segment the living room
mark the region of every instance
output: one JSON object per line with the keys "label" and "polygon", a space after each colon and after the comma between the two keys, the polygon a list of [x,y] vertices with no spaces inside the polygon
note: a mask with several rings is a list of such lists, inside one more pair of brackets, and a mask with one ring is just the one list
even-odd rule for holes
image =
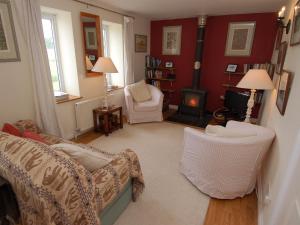
{"label": "living room", "polygon": [[[0,179],[0,224],[70,224],[138,225],[143,224],[254,224],[296,224],[300,223],[299,182],[296,178],[300,163],[298,105],[300,68],[297,59],[299,55],[300,3],[295,0],[270,0],[245,2],[232,0],[218,3],[205,0],[180,2],[119,1],[93,0],[0,0],[0,69],[1,73],[0,92],[0,128]],[[7,193],[7,187],[15,193],[12,198]]]}

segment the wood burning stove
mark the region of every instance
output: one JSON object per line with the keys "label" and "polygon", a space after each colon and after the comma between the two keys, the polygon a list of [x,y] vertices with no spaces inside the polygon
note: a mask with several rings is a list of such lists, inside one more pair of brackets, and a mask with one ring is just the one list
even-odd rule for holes
{"label": "wood burning stove", "polygon": [[200,117],[204,116],[207,97],[207,92],[203,90],[199,89],[190,89],[186,88],[181,91],[182,98],[181,102],[179,106],[178,113],[183,114],[199,117]]}
{"label": "wood burning stove", "polygon": [[208,119],[205,113],[205,109],[207,98],[207,91],[200,88],[201,65],[203,54],[204,41],[204,37],[206,21],[206,16],[200,16],[198,20],[197,40],[196,49],[194,69],[192,88],[186,88],[181,90],[181,102],[179,105],[177,113],[169,118],[169,120],[177,122],[181,122],[198,126],[204,127],[208,124]]}

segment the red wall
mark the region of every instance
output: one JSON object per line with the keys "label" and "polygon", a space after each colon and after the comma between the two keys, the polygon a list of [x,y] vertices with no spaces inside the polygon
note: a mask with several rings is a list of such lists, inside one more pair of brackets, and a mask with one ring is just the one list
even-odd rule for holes
{"label": "red wall", "polygon": [[[208,91],[208,96],[207,109],[211,111],[223,105],[223,101],[220,100],[220,96],[223,95],[226,89],[221,85],[228,82],[228,75],[224,74],[227,64],[232,63],[240,65],[238,69],[242,70],[244,63],[262,63],[269,62],[271,59],[277,30],[276,13],[261,13],[259,14],[247,14],[239,15],[217,16],[208,17],[205,37],[201,86]],[[165,61],[173,61],[176,68],[176,80],[172,87],[177,90],[172,103],[177,105],[180,100],[180,89],[191,86],[196,42],[197,17],[187,19],[165,20],[151,22],[151,55],[159,58]],[[244,21],[256,21],[256,27],[251,56],[249,57],[224,57],[226,44],[228,25],[231,22],[241,22]],[[182,25],[182,35],[181,56],[162,56],[162,32],[163,26],[169,26],[172,25]],[[242,76],[231,77],[233,83],[237,83]]]}

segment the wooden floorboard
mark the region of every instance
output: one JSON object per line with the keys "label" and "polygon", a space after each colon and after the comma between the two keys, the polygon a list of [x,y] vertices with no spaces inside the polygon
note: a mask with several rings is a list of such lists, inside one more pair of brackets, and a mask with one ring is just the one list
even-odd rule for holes
{"label": "wooden floorboard", "polygon": [[[211,199],[209,205],[204,224],[202,225],[257,225],[257,198],[255,192],[243,198],[239,198],[234,200],[225,200]],[[79,136],[76,140],[74,138],[74,142],[86,144],[99,137],[103,135],[102,133],[98,133],[91,131],[87,133]]]}
{"label": "wooden floorboard", "polygon": [[232,200],[225,200],[211,199],[209,205],[204,224],[202,225],[257,225],[257,198],[255,192],[245,197]]}

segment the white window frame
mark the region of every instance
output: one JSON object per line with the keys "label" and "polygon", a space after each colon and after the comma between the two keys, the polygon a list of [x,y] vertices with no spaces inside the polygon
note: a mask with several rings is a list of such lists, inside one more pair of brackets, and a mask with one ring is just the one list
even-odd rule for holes
{"label": "white window frame", "polygon": [[62,67],[61,54],[59,44],[59,39],[58,35],[57,22],[56,15],[54,14],[46,13],[42,13],[42,19],[46,19],[50,20],[52,25],[52,29],[54,40],[54,46],[55,54],[57,62],[58,72],[59,85],[60,89],[61,92],[65,92],[65,85],[63,71]]}
{"label": "white window frame", "polygon": [[[110,57],[110,46],[109,37],[110,39],[109,34],[110,36],[109,31],[109,26],[105,24],[102,24],[102,29],[103,29],[102,33],[103,39],[103,52],[105,57]],[[109,86],[112,86],[112,80],[111,75],[110,73],[106,73],[106,76],[108,88],[109,90]],[[106,40],[106,44],[104,47],[104,44]],[[108,54],[105,54],[105,50],[107,50],[106,53]],[[106,46],[106,49],[105,47]]]}

